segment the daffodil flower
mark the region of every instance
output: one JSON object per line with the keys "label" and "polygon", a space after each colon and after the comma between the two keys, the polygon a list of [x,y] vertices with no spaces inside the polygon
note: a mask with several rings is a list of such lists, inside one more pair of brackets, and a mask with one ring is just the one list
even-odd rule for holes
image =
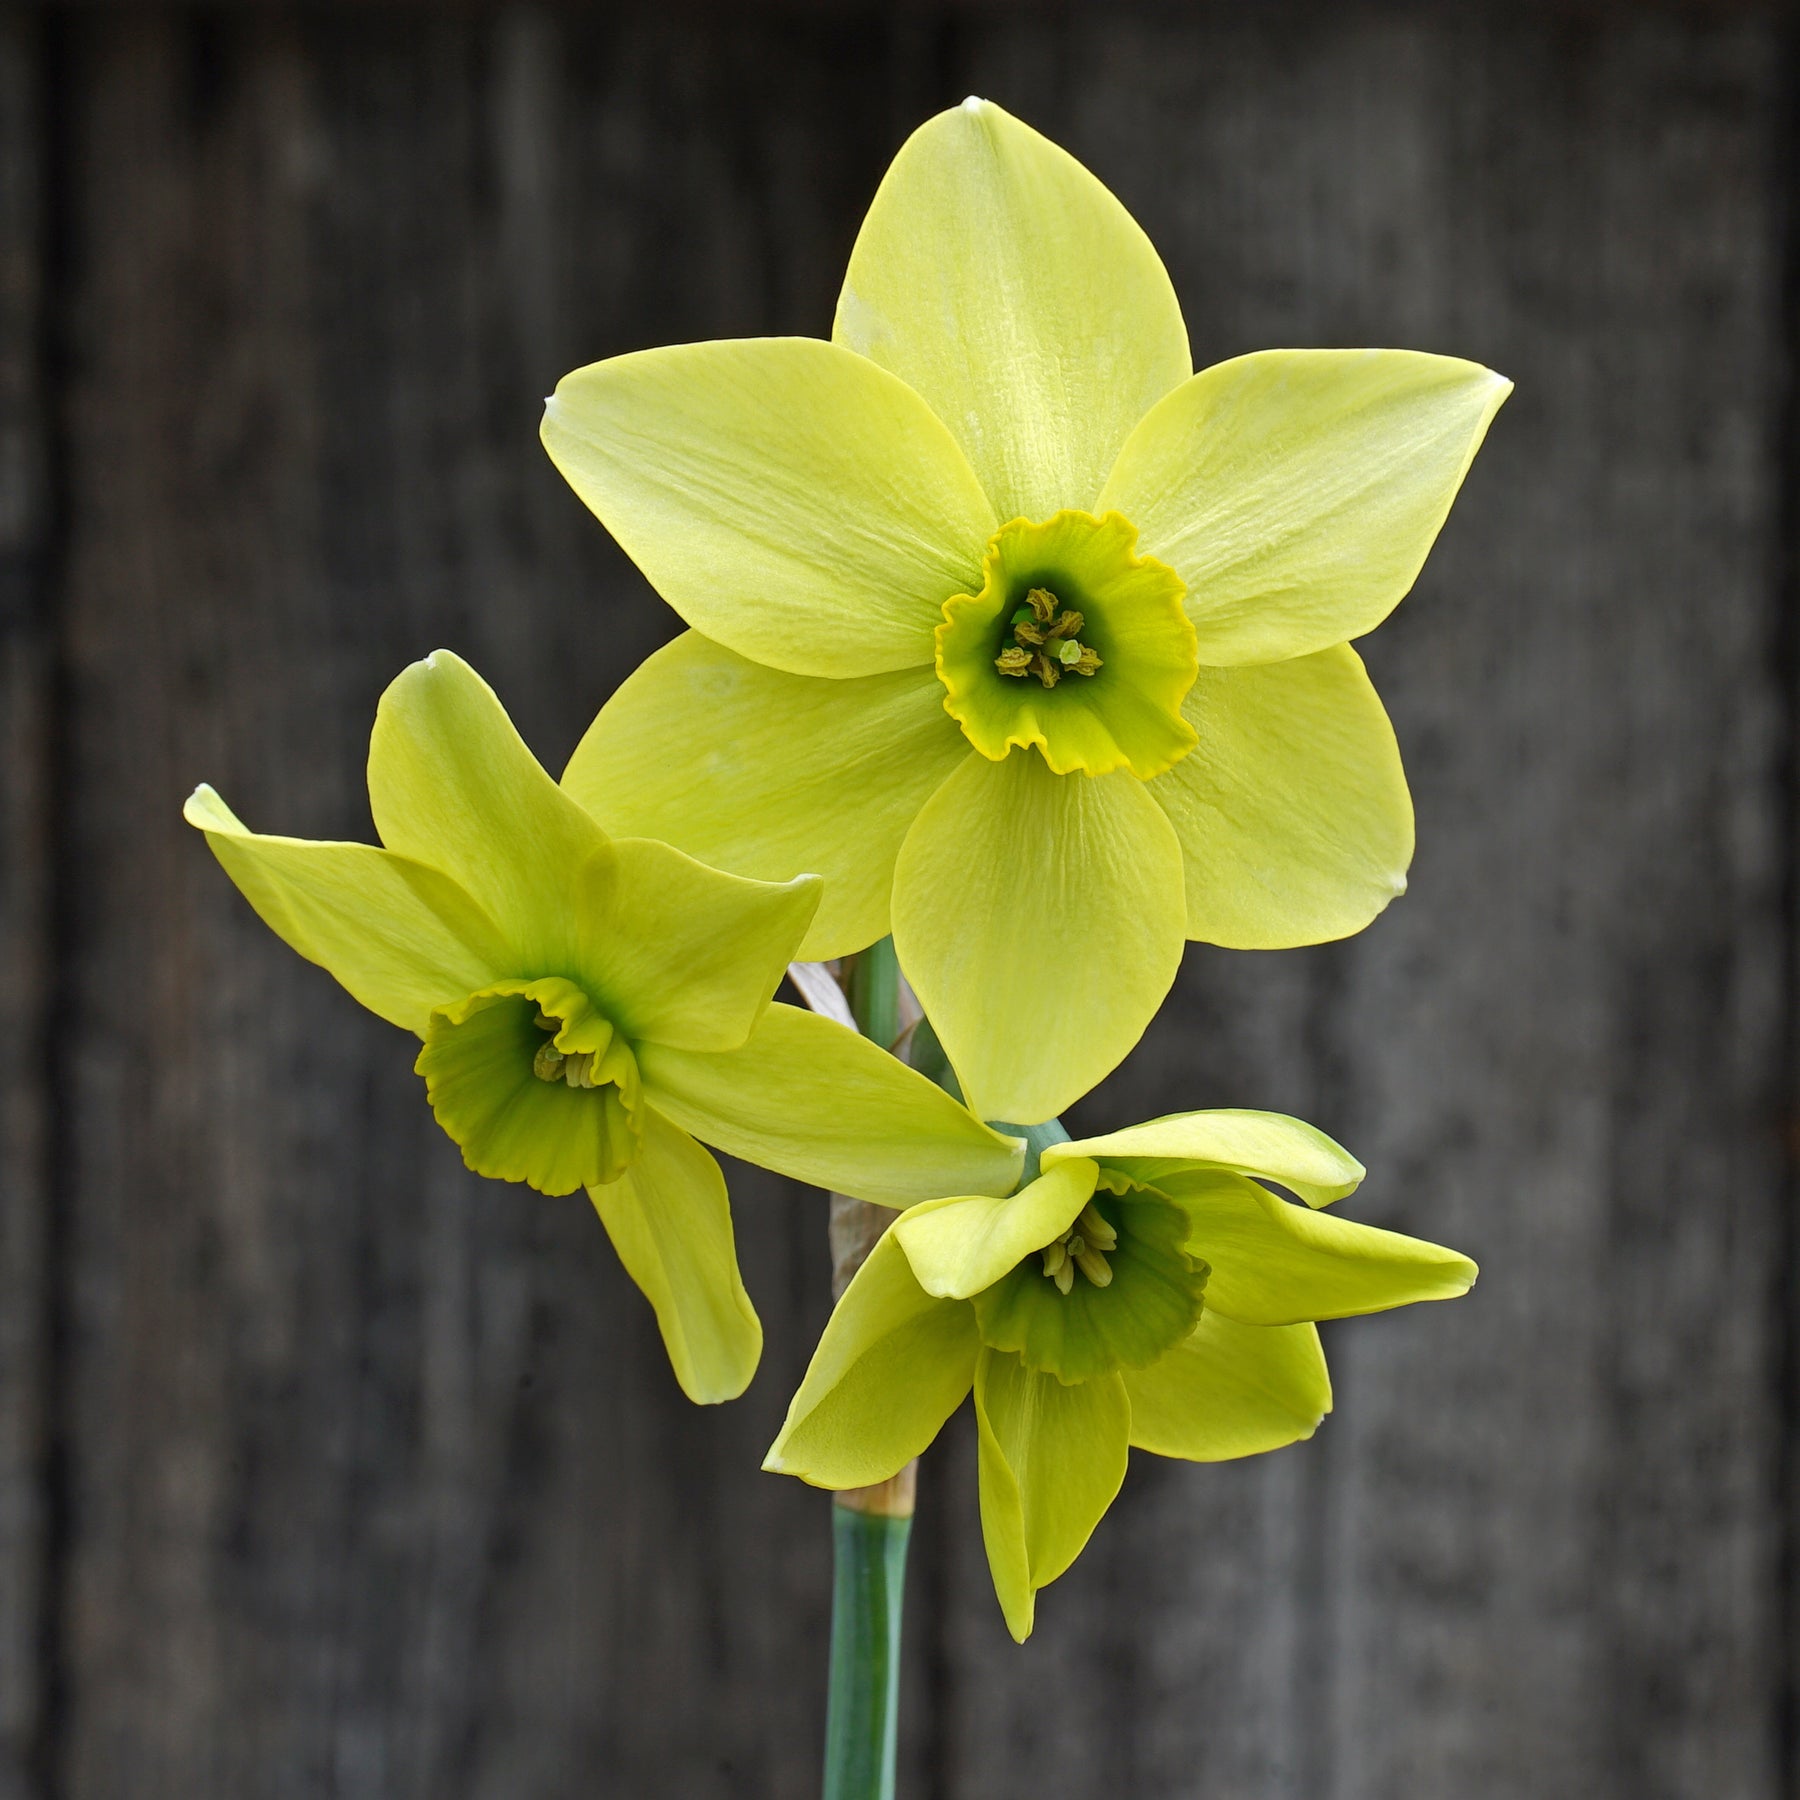
{"label": "daffodil flower", "polygon": [[819,901],[816,875],[771,884],[718,872],[655,840],[612,838],[542,770],[483,680],[459,658],[442,651],[406,670],[382,696],[372,738],[367,779],[380,846],[254,835],[203,785],[185,811],[261,918],[296,951],[327,969],[363,1006],[424,1040],[416,1064],[435,1115],[474,1171],[559,1195],[586,1188],[626,1269],[654,1307],[677,1380],[696,1401],[731,1399],[746,1386],[760,1354],[761,1328],[739,1276],[725,1182],[706,1142],[800,1178],[893,1206],[942,1190],[943,1178],[970,1156],[1000,1191],[1017,1177],[1021,1146],[988,1130],[932,1084],[837,1024],[769,1001]]}
{"label": "daffodil flower", "polygon": [[603,710],[564,781],[612,830],[653,830],[717,866],[773,880],[809,868],[828,880],[802,954],[826,959],[893,933],[900,959],[981,1117],[1047,1120],[1118,1064],[1170,988],[1186,938],[1257,949],[1324,941],[1361,930],[1402,888],[1413,845],[1411,804],[1390,724],[1349,640],[1376,627],[1413,584],[1508,382],[1471,362],[1395,350],[1271,350],[1193,373],[1185,327],[1163,263],[1120,203],[1083,166],[996,106],[974,99],[919,129],[883,180],[853,251],[830,342],[801,338],[711,342],[624,355],[569,374],[549,402],[542,437],[561,472],[693,630],[647,661]]}
{"label": "daffodil flower", "polygon": [[1317,1211],[1354,1190],[1365,1172],[1352,1157],[1314,1128],[1277,1114],[1213,1110],[1182,1115],[1043,1150],[1039,1175],[1011,1198],[962,1196],[913,1205],[890,1228],[840,1299],[764,1467],[836,1490],[881,1482],[925,1449],[972,1388],[978,1425],[981,1522],[991,1570],[1008,1628],[1021,1642],[1032,1629],[1036,1592],[1070,1567],[1122,1485],[1130,1448],[1201,1462],[1265,1452],[1310,1436],[1331,1405],[1331,1387],[1314,1322],[1464,1294],[1477,1270],[1455,1251]]}

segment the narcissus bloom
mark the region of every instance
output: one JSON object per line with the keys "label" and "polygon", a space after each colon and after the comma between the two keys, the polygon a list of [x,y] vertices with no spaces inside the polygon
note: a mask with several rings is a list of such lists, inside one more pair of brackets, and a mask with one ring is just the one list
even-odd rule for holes
{"label": "narcissus bloom", "polygon": [[[1308,1125],[1279,1115],[1216,1110],[1175,1116],[1101,1137],[1046,1147],[1037,1177],[1010,1198],[952,1197],[910,1207],[889,1229],[840,1299],[765,1467],[832,1489],[866,1486],[890,1477],[925,1448],[972,1388],[978,1427],[981,1518],[990,1567],[1009,1630],[1022,1642],[1033,1625],[1035,1593],[1069,1568],[1122,1485],[1129,1448],[1209,1462],[1267,1451],[1310,1436],[1332,1402],[1315,1322],[1464,1294],[1477,1269],[1455,1251],[1316,1211],[1355,1189],[1364,1171],[1345,1151]],[[1304,1205],[1279,1197],[1265,1182],[1290,1190]]]}
{"label": "narcissus bloom", "polygon": [[1021,1146],[987,1130],[934,1085],[836,1024],[769,1000],[818,903],[815,875],[776,885],[720,873],[657,841],[612,838],[543,771],[480,676],[442,650],[403,672],[382,697],[372,738],[367,779],[380,846],[260,836],[246,830],[209,786],[196,790],[185,811],[264,922],[372,1011],[424,1040],[416,1064],[435,1115],[473,1170],[558,1195],[586,1188],[628,1272],[653,1305],[677,1379],[695,1400],[725,1400],[743,1391],[759,1359],[762,1331],[739,1276],[726,1189],[719,1166],[694,1137],[800,1178],[893,1206],[939,1192],[962,1157],[972,1157],[996,1186],[1017,1178]]}
{"label": "narcissus bloom", "polygon": [[599,716],[564,781],[612,830],[654,831],[718,866],[769,879],[816,869],[828,882],[802,954],[829,958],[892,933],[904,968],[982,1117],[1044,1121],[1095,1084],[1129,1051],[1173,982],[1185,939],[1267,949],[1353,934],[1402,889],[1413,843],[1410,801],[1389,722],[1349,641],[1375,627],[1411,587],[1508,382],[1471,362],[1399,351],[1274,351],[1194,371],[1175,293],[1153,247],[1115,198],[1072,158],[992,104],[972,100],[918,130],[887,173],[854,247],[830,343],[801,338],[702,343],[625,355],[569,374],[549,403],[542,436],[559,469],[693,630],[647,661]]}

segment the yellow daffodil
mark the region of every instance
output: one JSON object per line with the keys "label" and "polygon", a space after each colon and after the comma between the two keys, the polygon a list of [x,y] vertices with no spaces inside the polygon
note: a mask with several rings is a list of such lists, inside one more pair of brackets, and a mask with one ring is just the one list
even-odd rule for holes
{"label": "yellow daffodil", "polygon": [[887,173],[855,244],[830,342],[799,338],[702,343],[620,356],[566,376],[549,404],[542,436],[559,469],[693,630],[648,660],[601,713],[564,780],[611,830],[656,832],[715,865],[771,880],[816,869],[828,884],[802,953],[829,958],[893,933],[902,963],[982,1117],[1047,1120],[1118,1064],[1170,988],[1186,938],[1255,949],[1312,943],[1357,932],[1402,888],[1413,845],[1411,804],[1389,722],[1349,641],[1375,627],[1410,589],[1508,383],[1481,366],[1388,349],[1267,351],[1194,372],[1177,299],[1155,250],[1115,198],[1076,161],[996,106],[974,99],[921,127]]}
{"label": "yellow daffodil", "polygon": [[[1314,1322],[1463,1294],[1476,1268],[1455,1251],[1316,1211],[1356,1189],[1364,1170],[1334,1142],[1298,1120],[1257,1112],[1213,1111],[1174,1116],[1094,1139],[1050,1144],[1034,1180],[1007,1199],[963,1195],[912,1206],[887,1231],[839,1301],[765,1466],[831,1489],[862,1487],[887,1479],[925,1448],[972,1388],[977,1413],[982,1528],[996,1590],[1012,1635],[1022,1641],[1032,1628],[1036,1592],[1069,1568],[1123,1483],[1129,1447],[1193,1461],[1225,1461],[1308,1438],[1331,1406],[1331,1387]],[[1279,1184],[1306,1204],[1283,1199],[1264,1183]]]}
{"label": "yellow daffodil", "polygon": [[382,697],[372,738],[367,779],[380,846],[252,835],[204,785],[185,810],[264,922],[373,1012],[424,1040],[416,1064],[435,1115],[473,1170],[558,1195],[586,1188],[628,1272],[653,1305],[677,1379],[694,1400],[719,1401],[741,1393],[759,1360],[762,1330],[740,1280],[724,1178],[698,1138],[786,1173],[891,1206],[943,1191],[943,1179],[969,1157],[1002,1192],[1017,1177],[1021,1147],[988,1131],[938,1088],[838,1024],[769,1001],[817,906],[820,880],[808,874],[777,885],[720,873],[657,841],[611,837],[542,770],[483,680],[459,658],[442,651],[404,671]]}

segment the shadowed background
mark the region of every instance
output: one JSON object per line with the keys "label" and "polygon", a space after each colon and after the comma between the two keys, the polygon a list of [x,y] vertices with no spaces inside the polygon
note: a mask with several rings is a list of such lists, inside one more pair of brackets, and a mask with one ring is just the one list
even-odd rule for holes
{"label": "shadowed background", "polygon": [[1796,1786],[1791,1173],[1794,1020],[1793,19],[1756,5],[842,5],[0,8],[0,1800],[806,1797],[817,1778],[829,1578],[825,1502],[756,1468],[829,1305],[822,1195],[733,1169],[744,1270],[769,1332],[762,1375],[736,1406],[689,1408],[588,1204],[476,1181],[429,1119],[404,1041],[258,925],[178,812],[205,778],[258,830],[366,838],[362,760],[376,696],[403,664],[442,643],[476,663],[553,769],[611,688],[677,625],[538,450],[539,398],[574,365],[664,340],[827,330],[843,259],[883,165],[914,123],[975,90],[1077,152],[1140,218],[1170,265],[1200,363],[1267,345],[1399,344],[1482,359],[1518,382],[1413,597],[1364,647],[1415,781],[1420,848],[1410,893],[1353,943],[1265,957],[1192,948],[1171,1004],[1078,1127],[1221,1103],[1296,1111],[1343,1139],[1372,1169],[1354,1216],[1452,1242],[1485,1266],[1470,1300],[1327,1328],[1338,1409],[1311,1445],[1212,1469],[1137,1458],[1123,1497],[1020,1651],[1006,1639],[981,1557],[967,1416],[927,1459],[912,1579],[901,1780],[908,1800],[1564,1800],[1775,1800]]}

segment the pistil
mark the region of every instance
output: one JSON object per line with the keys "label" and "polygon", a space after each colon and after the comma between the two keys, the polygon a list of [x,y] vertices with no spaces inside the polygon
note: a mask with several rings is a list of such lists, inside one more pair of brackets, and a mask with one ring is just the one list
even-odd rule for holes
{"label": "pistil", "polygon": [[1056,595],[1044,587],[1031,588],[1024,604],[1015,609],[1009,622],[1014,641],[995,658],[995,666],[1001,674],[1018,678],[1034,673],[1045,688],[1053,688],[1065,673],[1091,677],[1102,664],[1098,653],[1078,640],[1086,621],[1080,611],[1064,608]]}
{"label": "pistil", "polygon": [[1077,1270],[1095,1287],[1104,1288],[1111,1283],[1114,1274],[1105,1256],[1117,1248],[1118,1234],[1090,1201],[1069,1229],[1042,1251],[1043,1272],[1065,1296],[1072,1291]]}

